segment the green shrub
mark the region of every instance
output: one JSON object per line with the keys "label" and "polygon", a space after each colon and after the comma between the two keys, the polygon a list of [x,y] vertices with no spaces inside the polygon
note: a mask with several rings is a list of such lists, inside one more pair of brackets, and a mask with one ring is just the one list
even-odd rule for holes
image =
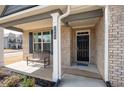
{"label": "green shrub", "polygon": [[35,85],[35,79],[27,76],[24,76],[23,79],[23,81],[21,85],[23,87],[34,87]]}

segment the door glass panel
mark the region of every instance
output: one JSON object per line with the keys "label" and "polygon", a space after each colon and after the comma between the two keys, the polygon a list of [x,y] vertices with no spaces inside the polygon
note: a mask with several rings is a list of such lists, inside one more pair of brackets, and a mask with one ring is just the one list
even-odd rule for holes
{"label": "door glass panel", "polygon": [[89,61],[89,35],[83,35],[81,36],[77,36],[77,61]]}

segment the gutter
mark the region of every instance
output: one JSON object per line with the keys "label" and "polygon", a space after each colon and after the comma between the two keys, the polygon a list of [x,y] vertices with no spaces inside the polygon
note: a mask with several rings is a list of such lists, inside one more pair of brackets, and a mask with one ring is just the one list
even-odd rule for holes
{"label": "gutter", "polygon": [[58,41],[59,47],[59,60],[58,63],[59,61],[58,67],[59,71],[58,72],[59,77],[58,75],[59,80],[61,80],[61,20],[65,17],[66,17],[70,14],[70,10],[71,8],[68,4],[67,9],[67,11],[62,15],[59,17],[58,22],[58,26],[59,32],[58,30],[59,37],[58,35],[59,39]]}

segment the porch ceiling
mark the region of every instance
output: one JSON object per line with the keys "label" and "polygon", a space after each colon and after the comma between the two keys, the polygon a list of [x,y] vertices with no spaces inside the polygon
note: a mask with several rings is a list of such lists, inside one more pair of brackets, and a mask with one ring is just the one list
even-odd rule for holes
{"label": "porch ceiling", "polygon": [[77,28],[90,27],[94,27],[99,20],[99,17],[95,18],[88,19],[82,20],[81,20],[69,22],[69,25],[73,28]]}
{"label": "porch ceiling", "polygon": [[51,27],[52,25],[52,19],[50,17],[49,19],[39,20],[41,21],[36,21],[28,23],[17,25],[13,27],[19,28],[24,30],[23,31],[37,29]]}
{"label": "porch ceiling", "polygon": [[103,6],[93,5],[72,5],[71,8],[71,13],[69,14],[74,14],[84,12],[95,10],[103,8]]}
{"label": "porch ceiling", "polygon": [[[52,27],[52,21],[50,15],[51,12],[50,11],[57,9],[58,9],[62,12],[64,13],[66,10],[66,5],[60,6],[40,6],[27,10],[29,9],[20,12],[18,13],[13,14],[2,18],[0,20],[0,26],[7,28],[13,28],[21,30],[21,29],[24,30],[29,30],[43,28],[48,27]],[[71,10],[70,15],[80,14],[81,12],[81,14],[85,12],[91,11],[93,10],[102,9],[103,6],[86,5],[71,5]],[[99,19],[94,17],[96,19],[85,19],[76,21],[76,19],[73,23],[73,21],[69,22],[71,21],[68,22],[71,27],[74,28],[72,27],[82,26],[95,25],[97,20]],[[66,21],[70,20],[71,17],[74,18],[74,17],[70,16],[66,19],[62,21],[65,23],[66,23]],[[28,12],[23,12],[26,11]],[[92,14],[87,14],[90,15]],[[48,15],[49,13],[49,17]],[[77,16],[76,18],[78,18]]]}
{"label": "porch ceiling", "polygon": [[[25,31],[30,30],[43,28],[52,27],[52,19],[48,18],[50,19],[46,19],[38,21],[27,23],[14,26],[14,27],[19,28],[24,30],[22,31]],[[99,17],[95,18],[93,18],[82,20],[73,21],[68,23],[70,27],[71,26],[73,28],[77,28],[90,27],[94,27],[99,20]],[[63,23],[62,25],[64,25]]]}

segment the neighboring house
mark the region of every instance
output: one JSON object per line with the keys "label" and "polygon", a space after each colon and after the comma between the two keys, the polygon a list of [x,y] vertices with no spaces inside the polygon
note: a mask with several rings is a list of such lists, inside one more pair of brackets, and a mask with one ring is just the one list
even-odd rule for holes
{"label": "neighboring house", "polygon": [[5,34],[4,37],[4,48],[7,49],[22,49],[22,35],[18,35],[11,33],[7,33],[9,34]]}
{"label": "neighboring house", "polygon": [[10,49],[8,48],[13,49],[15,48],[16,37],[15,34],[11,33],[7,34],[4,36],[4,48]]}
{"label": "neighboring house", "polygon": [[23,41],[22,35],[18,35],[17,33],[16,38],[16,46],[15,44],[16,48],[17,49],[22,49],[22,45]]}
{"label": "neighboring house", "polygon": [[[89,6],[85,5],[76,6],[70,5],[72,6],[62,5],[54,6],[50,5],[46,6],[19,6],[12,5],[8,6],[0,6],[0,7],[5,11],[1,12],[0,25],[1,26],[0,31],[0,55],[1,53],[0,60],[1,64],[3,64],[3,46],[2,46],[3,28],[11,29],[23,32],[23,50],[24,56],[23,54],[24,61],[28,55],[32,55],[33,51],[38,51],[51,50],[51,60],[53,66],[52,73],[52,78],[54,82],[62,79],[61,69],[64,65],[69,68],[73,68],[73,65],[87,65],[92,64],[96,65],[100,75],[105,82],[110,82],[112,86],[124,86],[124,6],[112,6],[114,5],[106,6],[97,6],[93,5]],[[63,15],[65,16],[60,16]]]}

